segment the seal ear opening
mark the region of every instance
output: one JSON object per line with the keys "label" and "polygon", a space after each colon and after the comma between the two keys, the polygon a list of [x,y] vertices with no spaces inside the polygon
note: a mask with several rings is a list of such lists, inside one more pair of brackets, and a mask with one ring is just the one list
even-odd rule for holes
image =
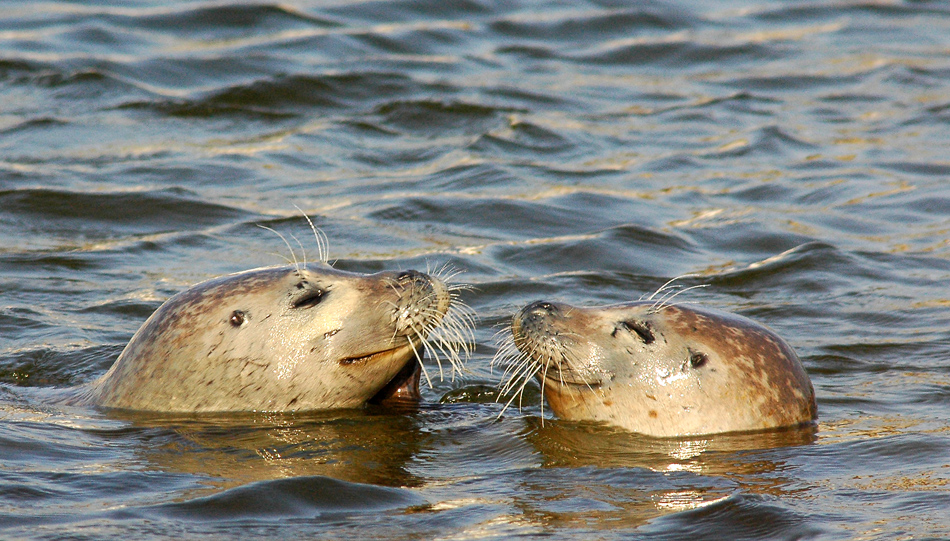
{"label": "seal ear opening", "polygon": [[689,363],[692,368],[699,368],[705,365],[708,361],[708,357],[705,353],[697,352],[690,350],[690,354]]}
{"label": "seal ear opening", "polygon": [[243,325],[246,320],[246,313],[241,310],[234,310],[228,320],[230,324],[234,327],[239,327]]}

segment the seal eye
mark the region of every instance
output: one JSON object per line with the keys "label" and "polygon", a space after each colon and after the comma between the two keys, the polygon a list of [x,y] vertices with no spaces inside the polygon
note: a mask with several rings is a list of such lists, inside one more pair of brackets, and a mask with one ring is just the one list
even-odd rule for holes
{"label": "seal eye", "polygon": [[323,299],[325,297],[326,291],[319,289],[313,289],[294,300],[292,304],[292,308],[303,308],[312,307],[318,305]]}
{"label": "seal eye", "polygon": [[698,352],[691,352],[689,360],[690,365],[694,368],[699,368],[706,364],[708,360],[708,356],[706,354]]}
{"label": "seal eye", "polygon": [[235,327],[239,327],[246,321],[246,317],[244,312],[240,310],[235,310],[231,315],[229,319],[230,324]]}
{"label": "seal eye", "polygon": [[654,342],[655,337],[651,329],[647,323],[632,320],[621,322],[621,325],[629,331],[636,333],[645,344],[650,344]]}

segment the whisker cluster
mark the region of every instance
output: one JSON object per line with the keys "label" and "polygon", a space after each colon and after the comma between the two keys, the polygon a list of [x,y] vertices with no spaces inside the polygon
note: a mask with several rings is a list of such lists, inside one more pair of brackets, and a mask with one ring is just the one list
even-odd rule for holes
{"label": "whisker cluster", "polygon": [[523,394],[527,385],[542,369],[542,364],[535,362],[531,355],[520,350],[517,346],[510,326],[506,326],[495,334],[493,341],[498,344],[498,348],[490,363],[490,370],[494,370],[495,364],[503,364],[505,368],[498,386],[498,393],[496,401],[500,403],[508,394],[512,395],[505,403],[497,418],[501,417],[517,398],[519,410],[522,406]]}
{"label": "whisker cluster", "polygon": [[327,264],[329,260],[329,240],[326,234],[320,229],[316,228],[310,217],[301,209],[295,205],[295,207],[303,216],[306,220],[310,228],[314,235],[316,241],[319,261]]}
{"label": "whisker cluster", "polygon": [[[498,395],[495,401],[500,402],[510,395],[496,418],[500,418],[517,399],[521,409],[524,391],[531,379],[540,375],[539,381],[542,398],[540,406],[542,426],[544,422],[545,388],[550,378],[549,373],[555,371],[561,392],[575,393],[580,391],[576,387],[579,379],[592,393],[596,390],[584,372],[589,372],[582,360],[576,356],[574,349],[563,342],[565,338],[576,340],[582,337],[576,333],[559,331],[555,334],[542,334],[542,336],[532,336],[530,331],[516,338],[509,325],[495,333],[494,340],[498,348],[490,364],[492,370],[496,364],[506,365],[498,387]],[[570,382],[565,376],[570,375]]]}
{"label": "whisker cluster", "polygon": [[[452,368],[450,380],[455,381],[455,375],[464,373],[464,365],[470,357],[473,349],[476,317],[474,310],[461,300],[460,292],[470,290],[471,286],[464,284],[455,284],[450,282],[461,272],[446,264],[433,271],[427,269],[427,273],[444,283],[450,300],[448,309],[444,315],[440,313],[438,299],[424,299],[417,304],[423,307],[418,314],[419,318],[412,318],[409,323],[410,330],[418,340],[425,354],[432,358],[438,364],[440,381],[445,379],[443,360],[447,361]],[[431,389],[433,385],[424,363],[420,363],[423,375]],[[411,346],[419,359],[424,358],[410,339]],[[430,292],[428,296],[435,296],[436,292]]]}

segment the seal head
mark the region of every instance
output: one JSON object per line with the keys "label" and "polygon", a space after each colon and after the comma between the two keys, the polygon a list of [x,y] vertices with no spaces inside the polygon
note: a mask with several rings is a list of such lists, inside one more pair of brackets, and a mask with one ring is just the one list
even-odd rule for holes
{"label": "seal head", "polygon": [[411,367],[421,359],[427,334],[439,325],[448,312],[453,296],[439,279],[416,271],[389,272],[367,275],[335,270],[323,263],[300,266],[268,267],[216,278],[197,285],[170,298],[141,327],[107,373],[78,392],[71,403],[92,404],[109,408],[176,412],[287,411],[353,407],[366,403],[388,384],[392,393],[407,393],[393,378],[400,374],[418,388],[418,376]]}
{"label": "seal head", "polygon": [[[553,412],[561,418],[576,420],[597,420],[650,436],[665,437],[767,429],[811,423],[818,417],[813,387],[794,350],[771,330],[744,317],[712,310],[670,305],[657,309],[655,302],[638,302],[613,306],[586,308],[541,301],[526,306],[513,319],[511,332],[521,360],[513,370],[512,379],[536,377]],[[508,391],[517,385],[509,380]]]}

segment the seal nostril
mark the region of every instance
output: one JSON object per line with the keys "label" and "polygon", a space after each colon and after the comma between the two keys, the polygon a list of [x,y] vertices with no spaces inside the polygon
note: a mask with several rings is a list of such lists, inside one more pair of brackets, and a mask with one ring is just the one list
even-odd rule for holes
{"label": "seal nostril", "polygon": [[628,330],[633,332],[638,335],[645,344],[651,344],[656,340],[652,330],[647,323],[631,320],[621,322],[621,325]]}
{"label": "seal nostril", "polygon": [[417,271],[413,270],[406,270],[408,271],[403,271],[397,274],[397,279],[401,282],[411,282],[421,280],[423,279],[423,274]]}
{"label": "seal nostril", "polygon": [[428,288],[431,284],[429,277],[425,274],[414,270],[409,270],[398,273],[396,276],[396,282],[400,287],[424,290]]}
{"label": "seal nostril", "polygon": [[528,314],[534,313],[541,314],[550,314],[556,312],[557,308],[552,303],[545,301],[535,301],[527,306],[523,311]]}
{"label": "seal nostril", "polygon": [[292,308],[306,308],[318,305],[324,298],[326,294],[326,291],[319,289],[314,289],[297,298],[292,301]]}

